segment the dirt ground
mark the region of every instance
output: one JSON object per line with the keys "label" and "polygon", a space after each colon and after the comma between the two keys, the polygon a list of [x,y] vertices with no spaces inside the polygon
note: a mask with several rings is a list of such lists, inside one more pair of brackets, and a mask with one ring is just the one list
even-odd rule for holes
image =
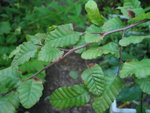
{"label": "dirt ground", "polygon": [[[88,67],[86,66],[88,66],[94,63],[98,63],[99,62],[98,60],[94,60],[90,61],[84,60],[80,58],[80,55],[76,54],[72,54],[62,61],[52,66],[46,71],[47,75],[46,76],[46,80],[44,84],[44,89],[43,94],[39,102],[33,107],[29,110],[24,110],[26,109],[21,108],[21,110],[19,110],[19,113],[94,113],[94,110],[90,107],[92,106],[87,105],[82,107],[78,107],[62,110],[54,109],[56,108],[52,107],[49,101],[49,97],[55,89],[56,89],[62,86],[73,86],[71,85],[82,83],[82,82],[79,75],[79,77],[77,80],[73,80],[69,75],[69,72],[72,71],[77,71],[80,76],[82,72],[82,71]],[[147,95],[144,99],[144,102],[149,105],[150,103],[150,97],[148,96],[147,98]],[[133,107],[136,105],[132,106],[132,104],[128,106],[126,107]],[[26,111],[28,112],[25,112]]]}
{"label": "dirt ground", "polygon": [[[78,80],[74,80],[69,76],[69,72],[72,71],[77,71],[79,75],[82,73],[82,72],[91,61],[90,62],[82,60],[79,55],[75,54],[72,54],[65,59],[59,63],[54,65],[47,70],[46,82],[45,82],[44,86],[44,90],[43,95],[41,99],[30,111],[30,113],[94,113],[91,107],[90,106],[80,107],[73,108],[64,110],[60,110],[56,109],[50,105],[48,98],[49,95],[56,89],[62,86],[72,86],[74,84],[82,83],[82,82],[79,76]],[[95,62],[94,60],[93,64]]]}

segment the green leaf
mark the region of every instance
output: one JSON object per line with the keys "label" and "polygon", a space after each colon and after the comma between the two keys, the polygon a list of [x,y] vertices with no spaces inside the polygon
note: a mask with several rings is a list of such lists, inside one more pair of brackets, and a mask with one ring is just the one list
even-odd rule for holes
{"label": "green leaf", "polygon": [[13,58],[18,52],[19,54],[20,48],[23,44],[20,45],[15,48],[17,49],[15,49],[10,53],[9,58]]}
{"label": "green leaf", "polygon": [[119,49],[117,44],[113,42],[111,42],[103,46],[99,47],[93,47],[89,49],[88,49],[82,53],[81,57],[84,59],[95,59],[103,55],[104,54],[109,54],[109,53],[115,56],[116,57],[120,56],[119,55]]}
{"label": "green leaf", "polygon": [[123,86],[123,84],[121,80],[115,75],[110,74],[106,76],[105,77],[105,88],[101,96],[99,97],[94,98],[94,100],[92,104],[92,106],[96,113],[102,113],[109,108],[111,104],[117,96],[120,90]]}
{"label": "green leaf", "polygon": [[124,102],[128,101],[139,100],[141,96],[141,90],[138,86],[134,86],[132,87],[126,87],[121,89],[123,90],[121,90],[117,99],[119,101]]}
{"label": "green leaf", "polygon": [[90,92],[95,95],[99,95],[97,96],[101,95],[104,89],[104,82],[105,84],[104,74],[100,66],[96,64],[95,66],[85,70],[82,74],[81,77],[84,82],[84,83],[88,89],[89,91]]}
{"label": "green leaf", "polygon": [[90,0],[86,3],[85,8],[85,9],[88,15],[89,20],[94,24],[97,25],[102,25],[104,23],[105,19],[100,13],[96,3],[94,0]]}
{"label": "green leaf", "polygon": [[[148,108],[146,106],[145,104],[142,104],[142,106],[140,104],[136,106],[136,113],[146,113],[149,112],[149,110],[148,111],[146,109]],[[142,108],[141,107],[142,107]],[[141,111],[142,110],[142,111]]]}
{"label": "green leaf", "polygon": [[26,73],[27,72],[32,73],[33,71],[33,73],[40,70],[42,68],[46,65],[49,64],[49,63],[37,60],[32,60],[32,61],[24,63],[24,64],[20,66],[20,69],[22,73]]}
{"label": "green leaf", "polygon": [[[10,103],[16,108],[20,108],[19,107],[20,102],[18,96],[18,92],[11,92],[4,97],[7,98]],[[3,98],[3,97],[2,96],[2,98]]]}
{"label": "green leaf", "polygon": [[45,44],[47,45],[44,45],[38,55],[38,60],[45,61],[45,62],[49,62],[53,60],[55,60],[59,58],[59,56],[61,56],[64,52],[59,50],[59,49],[51,47],[49,44]]}
{"label": "green leaf", "polygon": [[42,44],[42,41],[46,39],[47,38],[47,34],[43,33],[38,33],[34,35],[27,35],[26,37],[27,41],[29,41],[33,43],[34,44]]}
{"label": "green leaf", "polygon": [[85,89],[84,85],[75,85],[71,87],[62,87],[55,90],[50,97],[50,103],[55,107],[61,109],[67,108],[69,107],[80,106],[84,105],[89,101],[90,97],[88,94],[88,93]]}
{"label": "green leaf", "polygon": [[6,43],[10,45],[12,44],[12,45],[16,43],[17,42],[17,38],[13,33],[9,33],[9,34],[6,38]]}
{"label": "green leaf", "polygon": [[0,98],[0,113],[16,113],[15,107],[6,99]]}
{"label": "green leaf", "polygon": [[120,9],[123,15],[127,17],[128,18],[130,18],[128,13],[127,10],[130,10],[134,12],[136,16],[144,13],[144,9],[140,7],[142,6],[139,4],[141,4],[139,0],[124,0],[124,4],[123,7],[118,7],[118,9]]}
{"label": "green leaf", "polygon": [[50,32],[48,35],[47,39],[46,39],[45,43],[51,46],[52,47],[64,47],[75,44],[76,43],[77,43],[80,38],[80,33],[76,32],[73,31],[73,27],[72,24],[67,24],[59,26],[58,25],[57,29],[54,29],[56,30]]}
{"label": "green leaf", "polygon": [[98,27],[94,25],[90,25],[86,30],[86,32],[84,33],[86,33],[84,37],[85,37],[85,41],[88,43],[94,42],[98,42],[104,38],[102,37],[98,34],[93,34],[93,32],[100,32],[98,33],[102,32],[102,31],[101,27]]}
{"label": "green leaf", "polygon": [[38,48],[39,47],[31,43],[26,42],[28,43],[23,43],[20,47],[19,52],[17,51],[18,52],[15,56],[12,62],[12,65],[19,65],[24,63],[30,60],[30,58],[34,57],[36,52],[37,52]]}
{"label": "green leaf", "polygon": [[91,25],[90,26],[86,28],[86,32],[90,32],[88,33],[95,32],[103,32],[101,28],[101,27],[96,26],[96,25],[93,24]]}
{"label": "green leaf", "polygon": [[150,19],[150,12],[146,13],[145,13],[135,17],[135,18],[130,19],[129,22],[130,23],[141,21],[146,19]]}
{"label": "green leaf", "polygon": [[123,65],[122,69],[121,70],[120,77],[123,78],[124,78],[130,75],[135,74],[136,77],[139,78],[144,78],[150,76],[150,59],[144,59],[140,61],[125,62]]}
{"label": "green leaf", "polygon": [[136,44],[142,42],[144,39],[149,38],[150,38],[150,35],[146,35],[148,36],[133,36],[125,37],[119,41],[119,44],[122,46],[127,46],[131,44]]}
{"label": "green leaf", "polygon": [[14,46],[0,46],[0,54],[1,56],[5,54],[5,55],[10,53],[14,48]]}
{"label": "green leaf", "polygon": [[77,80],[77,79],[79,76],[77,71],[70,71],[69,75],[72,79]]}
{"label": "green leaf", "polygon": [[106,21],[102,27],[103,32],[106,32],[118,29],[124,27],[124,25],[120,19],[121,18],[115,17],[117,18],[108,19],[110,20]]}
{"label": "green leaf", "polygon": [[4,21],[0,23],[0,34],[2,34],[9,33],[11,29],[10,25],[8,21]]}
{"label": "green leaf", "polygon": [[141,8],[140,4],[141,4],[139,0],[124,0],[124,7],[131,8]]}
{"label": "green leaf", "polygon": [[90,48],[83,52],[81,56],[83,59],[95,59],[101,56],[102,54],[101,50],[102,51],[99,47],[93,47],[91,48]]}
{"label": "green leaf", "polygon": [[150,94],[150,77],[145,78],[139,79],[136,81],[138,83],[142,91],[148,94]]}
{"label": "green leaf", "polygon": [[12,67],[7,68],[2,70],[0,70],[0,88],[5,87],[10,89],[16,87],[17,83],[18,85],[19,79],[19,75],[17,71],[17,70],[12,69]]}
{"label": "green leaf", "polygon": [[[75,48],[76,48],[85,44],[86,44],[85,40],[83,36],[81,36],[81,40],[80,38],[79,42],[77,42],[77,44],[72,47]],[[75,52],[75,53],[79,53],[79,54],[86,50],[86,48],[82,48],[76,51]]]}
{"label": "green leaf", "polygon": [[85,36],[85,41],[88,43],[94,42],[98,42],[104,39],[102,38],[104,37],[102,37],[98,34],[86,33]]}
{"label": "green leaf", "polygon": [[17,92],[12,92],[4,96],[0,97],[0,113],[16,113],[16,109],[19,107],[19,103],[18,94]]}
{"label": "green leaf", "polygon": [[49,32],[54,30],[58,27],[55,25],[51,25],[53,26],[48,27],[48,30]]}
{"label": "green leaf", "polygon": [[19,94],[19,98],[22,105],[26,108],[30,108],[37,103],[42,95],[42,92],[43,88],[42,81],[28,80],[29,81],[22,82],[18,88],[17,89],[17,90]]}

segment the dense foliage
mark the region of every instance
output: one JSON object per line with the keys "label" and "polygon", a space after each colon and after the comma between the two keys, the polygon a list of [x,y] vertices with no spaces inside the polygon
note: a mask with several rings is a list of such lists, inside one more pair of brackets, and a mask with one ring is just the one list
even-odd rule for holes
{"label": "dense foliage", "polygon": [[[25,108],[30,108],[37,103],[42,95],[44,79],[45,75],[44,70],[63,59],[71,53],[75,52],[81,55],[81,58],[86,60],[99,59],[104,60],[90,66],[82,72],[81,77],[83,83],[67,87],[68,86],[63,86],[55,90],[49,98],[51,104],[58,109],[62,109],[72,107],[82,106],[88,103],[90,104],[96,113],[103,113],[109,108],[112,102],[116,99],[123,101],[127,101],[140,100],[140,96],[137,95],[150,94],[150,61],[149,57],[150,39],[149,29],[150,21],[150,13],[148,12],[148,8],[142,8],[140,0],[124,0],[123,6],[118,8],[121,12],[122,15],[117,15],[118,11],[116,11],[116,15],[112,15],[103,16],[107,14],[100,12],[96,3],[94,0],[86,0],[74,2],[66,0],[66,6],[63,1],[62,3],[53,1],[49,4],[43,4],[43,6],[39,6],[41,2],[40,0],[37,2],[30,2],[36,6],[28,8],[26,5],[26,1],[16,3],[10,7],[6,8],[2,7],[4,13],[0,14],[3,18],[0,24],[1,48],[1,53],[2,57],[0,58],[3,63],[1,63],[3,69],[0,70],[0,113],[15,113],[20,104]],[[82,5],[85,4],[85,9],[89,21],[86,27],[86,16],[82,15]],[[134,80],[130,83],[124,84],[125,78]],[[132,95],[133,98],[128,99],[124,94],[127,90],[129,93],[129,97]],[[130,88],[135,89],[131,91],[136,91],[136,95],[134,95],[130,92]],[[20,44],[13,51],[13,44]],[[11,12],[15,12],[16,17],[13,21],[13,16]],[[64,25],[55,25],[60,23],[63,21]],[[78,32],[84,29],[86,30],[83,32]],[[54,11],[49,12],[49,8]],[[23,17],[23,21],[19,20]],[[22,11],[25,12],[22,16]],[[73,21],[73,24],[69,23]],[[19,37],[27,37],[25,38],[21,38]],[[12,62],[10,58],[13,58]],[[30,31],[34,30],[34,32]]]}

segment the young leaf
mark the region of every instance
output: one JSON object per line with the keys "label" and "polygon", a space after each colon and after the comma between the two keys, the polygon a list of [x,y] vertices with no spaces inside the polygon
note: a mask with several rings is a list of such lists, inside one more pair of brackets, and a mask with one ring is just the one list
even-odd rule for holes
{"label": "young leaf", "polygon": [[38,59],[42,61],[49,62],[52,60],[55,60],[59,58],[59,56],[61,56],[64,52],[59,50],[59,49],[51,47],[49,44],[45,44],[47,45],[44,45],[38,55]]}
{"label": "young leaf", "polygon": [[146,35],[148,36],[133,36],[125,37],[119,41],[119,44],[122,46],[127,46],[133,43],[134,44],[136,44],[142,42],[144,39],[149,38],[150,38],[150,35]]}
{"label": "young leaf", "polygon": [[124,25],[120,19],[121,18],[115,17],[117,18],[108,19],[110,20],[106,21],[102,27],[103,32],[108,32],[109,31],[118,29],[124,27]]}
{"label": "young leaf", "polygon": [[55,30],[50,32],[48,35],[47,39],[46,39],[45,43],[52,47],[64,47],[75,44],[76,43],[77,43],[80,38],[80,33],[76,32],[73,31],[73,27],[72,24],[66,24],[64,25],[58,26],[56,30],[55,28]]}
{"label": "young leaf", "polygon": [[107,109],[108,109],[111,104],[117,96],[120,90],[123,86],[123,84],[121,80],[116,76],[111,74],[110,74],[106,76],[105,77],[105,87],[104,91],[100,97],[96,97],[93,102],[92,105],[92,106],[96,113],[102,113]]}
{"label": "young leaf", "polygon": [[71,87],[62,87],[55,90],[50,97],[50,103],[55,107],[61,109],[67,108],[69,107],[80,106],[84,105],[89,101],[90,97],[88,94],[88,93],[85,89],[84,85],[75,85]]}
{"label": "young leaf", "polygon": [[30,58],[34,57],[36,52],[37,52],[38,48],[39,47],[31,43],[27,42],[28,43],[23,43],[20,47],[19,51],[14,58],[12,62],[12,65],[19,65],[24,63],[30,60]]}
{"label": "young leaf", "polygon": [[85,8],[85,9],[88,15],[89,20],[94,24],[97,25],[102,25],[104,23],[105,19],[100,13],[96,3],[94,0],[90,0],[86,3]]}
{"label": "young leaf", "polygon": [[114,57],[118,57],[119,55],[119,49],[117,44],[113,42],[111,42],[103,46],[99,47],[94,47],[87,50],[82,53],[81,57],[84,59],[95,59],[103,55],[103,54],[107,54],[111,53],[111,54],[116,56]]}
{"label": "young leaf", "polygon": [[88,89],[89,91],[90,92],[95,95],[96,95],[100,96],[102,93],[104,89],[105,80],[104,78],[104,74],[100,66],[96,64],[95,66],[85,70],[82,74],[81,77],[84,82],[84,83]]}
{"label": "young leaf", "polygon": [[134,75],[138,78],[144,78],[149,76],[150,74],[150,59],[144,59],[140,61],[125,62],[123,65],[122,69],[120,73],[120,77],[123,78],[124,78],[132,74],[136,74]]}
{"label": "young leaf", "polygon": [[142,91],[148,94],[150,94],[150,77],[146,77],[148,78],[138,79],[137,82],[139,85]]}
{"label": "young leaf", "polygon": [[17,89],[17,90],[19,94],[19,98],[21,103],[25,108],[29,108],[33,106],[36,102],[38,102],[41,96],[42,96],[42,92],[43,88],[42,81],[28,80],[29,81],[22,82],[18,88]]}

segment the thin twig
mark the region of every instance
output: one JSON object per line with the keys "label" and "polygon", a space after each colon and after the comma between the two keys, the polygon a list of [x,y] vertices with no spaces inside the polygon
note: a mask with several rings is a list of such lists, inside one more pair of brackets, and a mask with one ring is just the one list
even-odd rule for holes
{"label": "thin twig", "polygon": [[50,64],[46,66],[39,71],[37,72],[33,75],[27,79],[25,80],[28,80],[35,77],[37,75],[43,71],[47,69],[53,65],[64,59],[66,57],[75,51],[88,46],[92,43],[88,43],[88,44],[83,45],[76,48],[70,49],[67,53],[62,56],[61,56]]}
{"label": "thin twig", "polygon": [[130,25],[126,27],[114,30],[103,33],[97,32],[92,32],[92,34],[101,34],[102,37],[103,35],[103,37],[110,34],[117,32],[124,31],[138,25],[146,22],[150,21],[150,19],[147,19],[140,21]]}
{"label": "thin twig", "polygon": [[12,88],[14,89],[11,89],[8,91],[0,94],[0,96],[4,96],[11,92],[16,90],[16,88]]}
{"label": "thin twig", "polygon": [[[123,47],[121,46],[120,45],[119,54],[119,65],[118,69],[117,76],[119,76],[121,67],[123,63],[122,55],[122,51]],[[122,35],[121,39],[123,39],[125,34],[125,29],[122,33]]]}
{"label": "thin twig", "polygon": [[142,91],[140,101],[140,113],[143,113],[143,97],[144,93]]}

